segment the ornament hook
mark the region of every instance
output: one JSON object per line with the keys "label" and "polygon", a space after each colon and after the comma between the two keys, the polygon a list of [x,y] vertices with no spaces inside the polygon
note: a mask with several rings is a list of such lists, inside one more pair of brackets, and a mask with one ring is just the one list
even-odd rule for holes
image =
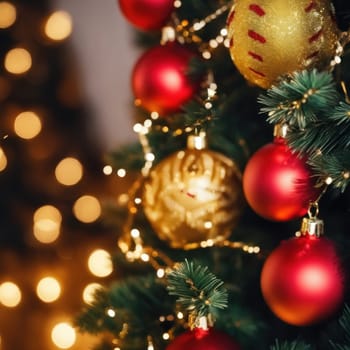
{"label": "ornament hook", "polygon": [[319,213],[319,206],[318,201],[314,201],[316,202],[310,202],[308,210],[308,213],[309,219],[317,219],[317,217]]}

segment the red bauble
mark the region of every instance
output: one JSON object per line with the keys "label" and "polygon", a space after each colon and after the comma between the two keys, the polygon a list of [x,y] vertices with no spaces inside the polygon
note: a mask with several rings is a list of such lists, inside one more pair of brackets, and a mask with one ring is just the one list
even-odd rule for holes
{"label": "red bauble", "polygon": [[206,330],[199,328],[194,329],[186,332],[178,336],[167,346],[166,350],[240,350],[240,347],[231,336],[221,331],[210,328]]}
{"label": "red bauble", "polygon": [[315,182],[311,177],[311,173],[305,161],[292,152],[283,138],[276,137],[273,142],[264,146],[255,153],[248,162],[243,175],[243,188],[246,199],[251,208],[260,216],[269,220],[278,221],[286,221],[300,217],[307,213],[309,202],[316,199],[319,191],[315,189]]}
{"label": "red bauble", "polygon": [[159,29],[166,23],[169,18],[174,8],[174,0],[119,0],[119,5],[124,15],[128,21],[138,28],[144,30],[152,30]]}
{"label": "red bauble", "polygon": [[323,237],[308,236],[296,237],[282,242],[278,248],[273,251],[264,264],[261,276],[261,287],[263,296],[267,304],[277,317],[287,323],[298,326],[305,326],[317,323],[331,316],[342,305],[344,294],[344,276],[340,261],[333,242]]}
{"label": "red bauble", "polygon": [[174,42],[169,42],[163,46],[159,45],[151,49],[143,54],[134,67],[132,77],[132,85],[134,94],[140,105],[150,112],[155,111],[161,115],[165,115],[179,110],[182,105],[192,98],[199,87],[199,82],[192,79],[187,75],[190,60],[197,55],[188,48]]}

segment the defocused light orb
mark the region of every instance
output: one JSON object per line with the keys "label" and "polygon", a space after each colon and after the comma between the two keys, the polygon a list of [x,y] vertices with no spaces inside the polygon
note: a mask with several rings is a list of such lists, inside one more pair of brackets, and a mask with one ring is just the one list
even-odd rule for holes
{"label": "defocused light orb", "polygon": [[37,114],[31,111],[26,111],[21,113],[20,113],[16,118],[14,122],[14,129],[16,134],[20,137],[24,139],[31,139],[38,135],[40,133],[42,126],[41,121]]}
{"label": "defocused light orb", "polygon": [[14,48],[7,52],[4,63],[5,68],[9,73],[16,74],[22,74],[26,72],[31,68],[32,64],[32,59],[30,54],[26,49],[22,48]]}
{"label": "defocused light orb", "polygon": [[61,214],[58,209],[53,206],[49,205],[45,205],[37,209],[34,214],[33,219],[34,224],[33,227],[33,232],[35,237],[39,242],[48,244],[54,242],[58,237],[60,233],[61,224],[62,218]]}
{"label": "defocused light orb", "polygon": [[5,282],[0,285],[0,301],[4,306],[9,307],[16,307],[20,302],[22,297],[21,292],[19,288],[15,283],[9,282]]}
{"label": "defocused light orb", "polygon": [[44,302],[48,303],[56,301],[59,297],[61,292],[61,287],[59,283],[55,278],[51,277],[45,277],[40,280],[37,285],[36,292],[39,298]]}
{"label": "defocused light orb", "polygon": [[70,348],[75,344],[76,340],[76,334],[75,330],[70,324],[66,323],[63,322],[58,324],[53,327],[51,334],[51,338],[53,342],[58,348],[62,349],[66,349]]}
{"label": "defocused light orb", "polygon": [[113,267],[111,255],[106,251],[102,249],[97,249],[91,253],[88,259],[88,267],[91,273],[96,276],[99,277],[105,277],[111,274],[113,270]]}
{"label": "defocused light orb", "polygon": [[76,218],[80,221],[84,223],[91,223],[95,221],[100,217],[101,213],[101,207],[100,203],[96,197],[88,195],[84,195],[77,199],[73,207],[73,212]]}
{"label": "defocused light orb", "polygon": [[69,13],[62,11],[53,12],[47,20],[44,30],[47,37],[52,40],[56,41],[60,41],[65,39],[71,35],[72,29],[72,19]]}
{"label": "defocused light orb", "polygon": [[84,288],[83,293],[83,299],[85,303],[90,304],[94,301],[94,296],[97,290],[101,289],[102,287],[102,285],[98,283],[90,283]]}
{"label": "defocused light orb", "polygon": [[16,9],[14,5],[10,3],[5,1],[1,1],[0,4],[0,29],[4,29],[9,27],[15,22],[16,18]]}
{"label": "defocused light orb", "polygon": [[67,157],[67,158],[62,159],[58,164],[55,169],[55,175],[58,182],[62,184],[67,186],[71,186],[77,184],[81,179],[83,175],[83,167],[81,163],[76,159],[71,157]]}
{"label": "defocused light orb", "polygon": [[7,158],[4,152],[3,148],[0,147],[0,171],[3,171],[7,166]]}
{"label": "defocused light orb", "polygon": [[113,173],[113,169],[112,166],[108,165],[106,165],[105,167],[104,165],[103,172],[105,175],[111,175]]}

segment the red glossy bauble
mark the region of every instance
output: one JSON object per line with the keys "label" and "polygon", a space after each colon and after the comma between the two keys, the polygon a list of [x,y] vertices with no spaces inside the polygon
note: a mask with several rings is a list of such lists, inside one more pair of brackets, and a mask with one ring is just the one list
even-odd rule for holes
{"label": "red glossy bauble", "polygon": [[221,331],[210,328],[206,330],[200,328],[196,328],[190,331],[187,331],[178,336],[167,346],[166,350],[240,350],[240,347],[236,341],[232,337],[225,333]]}
{"label": "red glossy bauble", "polygon": [[172,42],[162,45],[158,45],[145,52],[137,62],[133,70],[132,79],[132,86],[135,98],[137,99],[142,107],[151,112],[156,111],[161,115],[165,115],[179,110],[184,103],[191,99],[199,87],[199,82],[191,79],[187,74],[190,60],[195,57],[196,54],[185,46]]}
{"label": "red glossy bauble", "polygon": [[309,203],[317,198],[319,191],[314,188],[315,184],[305,160],[300,158],[295,154],[290,149],[283,138],[276,137],[273,143],[269,143],[258,150],[247,163],[243,176],[243,188],[246,199],[251,208],[259,215],[266,219],[276,221],[286,221],[300,217],[306,214],[308,209]]}
{"label": "red glossy bauble", "polygon": [[261,277],[261,287],[263,296],[267,304],[277,317],[287,323],[298,326],[305,326],[317,323],[333,315],[343,302],[344,292],[344,276],[340,261],[334,243],[328,239],[323,237],[308,236],[297,237],[284,241],[271,254],[267,259],[263,267]]}
{"label": "red glossy bauble", "polygon": [[170,16],[174,8],[174,0],[119,0],[119,5],[126,19],[132,24],[136,27],[143,30],[154,30],[159,29],[166,23]]}

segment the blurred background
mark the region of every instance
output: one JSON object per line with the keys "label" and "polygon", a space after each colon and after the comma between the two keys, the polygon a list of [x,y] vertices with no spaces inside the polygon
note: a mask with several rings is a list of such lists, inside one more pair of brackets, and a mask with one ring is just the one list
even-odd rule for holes
{"label": "blurred background", "polygon": [[125,188],[122,169],[116,173],[104,160],[104,155],[111,150],[134,139],[130,79],[130,72],[138,54],[130,28],[121,16],[116,1],[74,0],[8,0],[0,2],[0,211],[0,350],[37,349],[89,349],[94,341],[93,337],[77,334],[71,322],[84,303],[88,303],[95,288],[106,283],[113,272],[108,251],[115,243],[115,234],[104,223],[102,205],[121,198],[121,188]]}

